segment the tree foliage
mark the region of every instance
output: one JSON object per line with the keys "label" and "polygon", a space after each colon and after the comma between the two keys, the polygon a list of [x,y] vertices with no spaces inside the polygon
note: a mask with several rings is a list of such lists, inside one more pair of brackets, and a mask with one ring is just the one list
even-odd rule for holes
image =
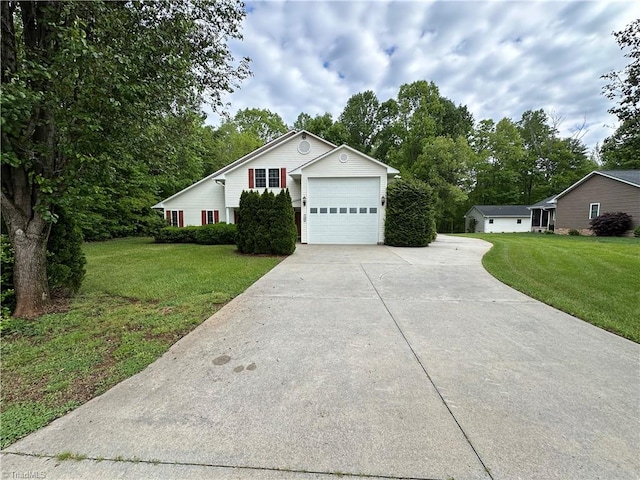
{"label": "tree foliage", "polygon": [[205,97],[214,107],[221,105],[221,91],[231,91],[249,74],[247,58],[236,64],[227,46],[227,40],[241,37],[239,30],[244,11],[243,3],[230,0],[196,2],[184,0],[168,2],[54,2],[1,2],[2,29],[2,215],[15,250],[14,278],[17,297],[16,316],[33,316],[45,310],[50,297],[46,271],[46,244],[54,217],[52,209],[53,202],[64,202],[69,191],[78,188],[82,178],[99,179],[92,185],[101,188],[103,175],[115,175],[125,162],[137,163],[140,158],[135,148],[153,126],[161,124],[169,117],[184,118],[191,112],[198,111]]}
{"label": "tree foliage", "polygon": [[602,157],[605,168],[612,169],[640,169],[640,18],[629,24],[624,30],[613,33],[621,49],[626,50],[625,57],[630,59],[629,63],[622,71],[605,74],[603,78],[609,81],[603,88],[604,95],[617,103],[608,111],[618,117],[620,124],[613,135],[607,138],[604,142],[600,153]]}

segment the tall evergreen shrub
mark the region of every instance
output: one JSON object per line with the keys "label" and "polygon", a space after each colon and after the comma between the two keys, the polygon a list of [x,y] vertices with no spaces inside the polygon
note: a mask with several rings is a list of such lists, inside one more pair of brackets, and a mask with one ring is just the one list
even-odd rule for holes
{"label": "tall evergreen shrub", "polygon": [[255,249],[253,253],[260,254],[267,254],[271,253],[271,224],[277,221],[274,209],[275,199],[275,195],[271,192],[265,189],[259,200],[257,224],[255,231]]}
{"label": "tall evergreen shrub", "polygon": [[295,224],[295,216],[288,190],[281,191],[276,197],[272,192],[267,190],[261,195],[254,191],[246,191],[242,193],[240,200],[237,224],[237,243],[238,249],[241,253],[256,254],[270,254],[287,255],[293,253],[297,236]]}
{"label": "tall evergreen shrub", "polygon": [[434,208],[434,199],[432,189],[424,182],[413,179],[398,179],[390,184],[387,189],[387,205],[385,225],[385,244],[393,246],[416,247],[424,247],[436,238],[436,224]]}
{"label": "tall evergreen shrub", "polygon": [[258,220],[260,200],[260,194],[254,191],[243,191],[240,198],[237,223],[237,242],[238,250],[242,253],[255,253],[256,237],[256,230],[259,222]]}
{"label": "tall evergreen shrub", "polygon": [[290,194],[288,190],[283,190],[275,197],[274,206],[274,215],[270,226],[271,252],[280,255],[291,255],[295,250],[297,235],[297,230],[295,224],[295,215]]}

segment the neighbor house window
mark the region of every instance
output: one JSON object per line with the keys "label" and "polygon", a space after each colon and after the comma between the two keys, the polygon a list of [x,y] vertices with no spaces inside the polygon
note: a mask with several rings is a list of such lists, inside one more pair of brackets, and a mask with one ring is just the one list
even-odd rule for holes
{"label": "neighbor house window", "polygon": [[494,223],[494,219],[489,219],[489,224],[493,224]]}
{"label": "neighbor house window", "polygon": [[255,187],[258,188],[266,188],[266,169],[255,169]]}
{"label": "neighbor house window", "polygon": [[591,219],[595,218],[599,216],[600,204],[601,203],[592,203],[591,202],[590,207],[589,219]]}
{"label": "neighbor house window", "polygon": [[517,219],[517,224],[522,224],[522,219]]}

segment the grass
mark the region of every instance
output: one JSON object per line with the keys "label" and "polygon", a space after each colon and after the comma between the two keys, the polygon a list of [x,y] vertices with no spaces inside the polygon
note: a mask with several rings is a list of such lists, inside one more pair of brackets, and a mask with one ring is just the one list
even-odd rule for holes
{"label": "grass", "polygon": [[233,246],[212,246],[177,244],[155,244],[149,239],[134,238],[87,244],[83,247],[87,257],[87,274],[81,290],[66,313],[44,315],[36,320],[11,319],[2,321],[2,397],[0,403],[1,428],[0,448],[5,447],[105,391],[119,382],[139,372],[168,350],[170,346],[215,312],[225,303],[242,292],[282,259],[278,257],[240,256]]}
{"label": "grass", "polygon": [[604,329],[634,341],[640,344],[640,238],[598,237],[528,234],[465,234],[493,243],[493,248],[483,257],[483,265],[493,276],[510,286],[534,298]]}

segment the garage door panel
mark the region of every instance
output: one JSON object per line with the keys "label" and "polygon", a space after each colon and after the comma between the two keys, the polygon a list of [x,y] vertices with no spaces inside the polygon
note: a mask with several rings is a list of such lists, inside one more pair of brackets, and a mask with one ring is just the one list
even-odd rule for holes
{"label": "garage door panel", "polygon": [[380,182],[379,178],[313,178],[308,180],[309,213],[308,218],[308,243],[363,243],[376,244],[378,239],[379,212],[378,201]]}

